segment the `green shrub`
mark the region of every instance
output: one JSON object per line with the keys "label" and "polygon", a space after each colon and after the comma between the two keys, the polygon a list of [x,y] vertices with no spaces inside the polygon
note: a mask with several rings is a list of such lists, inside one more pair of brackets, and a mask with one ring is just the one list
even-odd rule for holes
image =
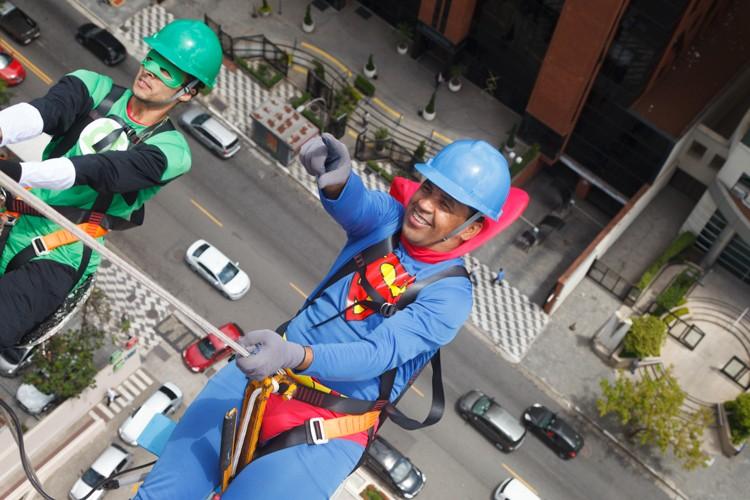
{"label": "green shrub", "polygon": [[426,147],[425,140],[421,140],[414,152],[412,157],[413,161],[417,163],[421,163],[425,161]]}
{"label": "green shrub", "polygon": [[386,140],[389,136],[390,134],[388,129],[384,127],[383,127],[376,129],[375,136],[375,140],[377,141],[381,141]]}
{"label": "green shrub", "polygon": [[293,108],[297,109],[296,108],[310,100],[311,96],[308,92],[304,92],[304,93],[298,96],[291,99],[290,104]]}
{"label": "green shrub", "polygon": [[368,160],[366,163],[367,167],[389,183],[393,182],[393,175],[388,172],[379,166],[376,161],[372,160]]}
{"label": "green shrub", "polygon": [[371,53],[368,57],[368,60],[366,64],[366,69],[369,71],[373,71],[375,70],[375,66],[373,60],[373,56]]}
{"label": "green shrub", "polygon": [[666,325],[662,320],[655,316],[649,315],[632,318],[632,326],[625,337],[623,345],[623,352],[631,354],[635,357],[642,358],[660,355],[660,350],[666,339],[667,331]]}
{"label": "green shrub", "polygon": [[315,59],[313,61],[313,70],[315,74],[320,78],[318,79],[325,81],[325,67],[319,60]]}
{"label": "green shrub", "polygon": [[242,69],[249,74],[265,88],[270,89],[284,77],[284,75],[268,64],[264,62],[259,63],[256,67],[251,66],[246,60],[236,57],[235,57],[234,62]]}
{"label": "green shrub", "polygon": [[428,113],[433,113],[435,112],[435,108],[436,90],[434,90],[429,101],[427,107],[426,105],[425,112]]}
{"label": "green shrub", "polygon": [[670,311],[676,316],[681,317],[689,314],[689,308],[685,307],[681,307],[683,308],[675,309],[674,311]]}
{"label": "green shrub", "polygon": [[651,283],[663,266],[669,261],[680,254],[694,243],[696,236],[692,233],[688,231],[679,235],[668,247],[644,272],[636,286],[641,290],[645,290],[647,286]]}
{"label": "green shrub", "polygon": [[657,296],[656,301],[658,306],[657,310],[659,314],[669,311],[674,308],[685,303],[685,297],[687,293],[696,281],[697,278],[693,271],[686,269],[679,274],[670,284],[670,285]]}
{"label": "green shrub", "polygon": [[260,13],[269,13],[269,15],[272,11],[272,9],[269,4],[267,0],[262,0],[262,5],[259,10]]}
{"label": "green shrub", "polygon": [[511,178],[515,176],[519,173],[533,160],[539,156],[540,150],[540,145],[537,143],[535,143],[525,151],[521,156],[521,162],[512,161],[510,168]]}
{"label": "green shrub", "polygon": [[345,114],[350,114],[353,112],[362,96],[354,87],[350,86],[344,87],[334,95],[334,100],[332,117],[337,118]]}
{"label": "green shrub", "polygon": [[750,393],[743,393],[733,400],[724,403],[731,430],[732,441],[735,445],[739,445],[750,436]]}
{"label": "green shrub", "polygon": [[309,3],[306,7],[304,19],[304,24],[309,25],[313,24],[313,22],[311,14],[311,6]]}
{"label": "green shrub", "polygon": [[309,109],[304,109],[301,114],[311,122],[321,131],[323,132],[324,126],[319,116],[316,115],[313,111]]}
{"label": "green shrub", "polygon": [[358,74],[355,79],[354,86],[359,90],[365,95],[369,97],[374,96],[375,91],[375,87],[373,83],[368,79],[364,75]]}

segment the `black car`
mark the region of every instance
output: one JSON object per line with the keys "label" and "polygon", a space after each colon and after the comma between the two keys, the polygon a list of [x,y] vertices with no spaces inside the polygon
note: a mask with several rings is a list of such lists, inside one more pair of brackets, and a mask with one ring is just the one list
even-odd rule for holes
{"label": "black car", "polygon": [[397,450],[387,441],[380,437],[376,437],[368,447],[365,457],[365,465],[388,484],[403,497],[409,499],[414,498],[423,489],[426,479],[425,475],[406,457]]}
{"label": "black car", "polygon": [[472,390],[461,397],[456,404],[458,414],[467,421],[502,451],[509,452],[518,448],[523,441],[526,434],[526,429],[520,422],[495,401],[477,390]]}
{"label": "black car", "polygon": [[523,415],[523,420],[526,425],[563,459],[571,459],[577,456],[584,444],[582,436],[556,414],[544,406],[539,404],[535,404],[526,409]]}
{"label": "black car", "polygon": [[125,59],[127,53],[125,47],[109,32],[91,23],[86,23],[78,28],[75,39],[90,51],[106,65],[113,66],[121,62]]}
{"label": "black car", "polygon": [[31,41],[40,36],[40,31],[36,22],[20,9],[7,0],[0,4],[0,27],[10,35],[15,40],[24,45],[31,43]]}

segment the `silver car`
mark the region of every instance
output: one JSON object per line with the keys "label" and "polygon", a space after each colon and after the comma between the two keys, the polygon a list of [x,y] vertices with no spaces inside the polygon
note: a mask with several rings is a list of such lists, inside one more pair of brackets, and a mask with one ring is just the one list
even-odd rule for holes
{"label": "silver car", "polygon": [[513,416],[493,399],[477,390],[472,390],[462,396],[455,405],[460,416],[466,420],[497,447],[500,451],[511,452],[518,448],[522,443],[526,434],[526,429],[517,418]]}
{"label": "silver car", "polygon": [[240,149],[240,144],[238,136],[219,121],[201,108],[196,106],[192,106],[180,116],[179,123],[200,142],[218,156],[225,159],[229,158],[236,154]]}
{"label": "silver car", "polygon": [[238,300],[249,291],[251,283],[247,274],[239,268],[239,264],[232,261],[220,251],[204,240],[198,239],[187,250],[185,259],[188,266],[202,276],[226,297],[232,300]]}
{"label": "silver car", "polygon": [[14,377],[18,375],[21,370],[31,362],[33,355],[37,347],[36,345],[31,347],[27,346],[18,346],[10,347],[0,350],[0,375],[7,377]]}
{"label": "silver car", "polygon": [[54,394],[46,394],[40,391],[38,388],[31,384],[24,383],[19,386],[16,393],[16,399],[20,406],[28,413],[32,415],[38,415],[47,411],[54,407],[60,402],[60,398]]}

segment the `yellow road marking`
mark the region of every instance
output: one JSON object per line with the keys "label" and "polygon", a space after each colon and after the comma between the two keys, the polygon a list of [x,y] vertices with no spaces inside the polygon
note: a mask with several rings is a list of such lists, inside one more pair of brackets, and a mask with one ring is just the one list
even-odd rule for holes
{"label": "yellow road marking", "polygon": [[415,391],[419,396],[424,398],[425,397],[424,393],[423,393],[419,390],[415,384],[414,383],[411,387],[411,389]]}
{"label": "yellow road marking", "polygon": [[349,128],[347,128],[347,135],[355,139],[359,136],[358,135],[353,129]]}
{"label": "yellow road marking", "polygon": [[383,101],[376,97],[374,97],[373,99],[372,97],[372,102],[379,106],[381,108],[388,113],[397,118],[401,116],[401,113],[398,112],[384,103]]}
{"label": "yellow road marking", "polygon": [[295,64],[293,65],[292,66],[292,70],[301,73],[307,73],[308,69],[300,65]]}
{"label": "yellow road marking", "polygon": [[27,58],[11,45],[7,40],[0,36],[0,44],[10,53],[16,58],[27,68],[31,71],[41,80],[47,85],[51,85],[53,81],[47,74],[35,65]]}
{"label": "yellow road marking", "polygon": [[202,212],[213,222],[220,227],[223,227],[223,224],[214,216],[206,209],[199,204],[198,202],[191,198],[191,200],[192,204]]}
{"label": "yellow road marking", "polygon": [[432,135],[437,138],[443,142],[447,144],[448,144],[454,141],[453,140],[437,131],[433,131]]}
{"label": "yellow road marking", "polygon": [[313,45],[306,42],[302,42],[301,46],[310,50],[316,53],[329,60],[347,74],[347,76],[351,76],[352,74],[351,70],[339,60],[325,51]]}
{"label": "yellow road marking", "polygon": [[307,298],[307,294],[297,286],[294,283],[290,282],[289,285],[304,298]]}
{"label": "yellow road marking", "polygon": [[539,493],[526,481],[521,477],[507,465],[504,463],[502,463],[503,468],[505,468],[511,475],[517,479],[533,492],[536,496]]}

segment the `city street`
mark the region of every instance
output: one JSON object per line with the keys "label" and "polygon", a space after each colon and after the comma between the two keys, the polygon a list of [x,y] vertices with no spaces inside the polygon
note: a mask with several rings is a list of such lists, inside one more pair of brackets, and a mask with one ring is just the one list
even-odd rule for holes
{"label": "city street", "polygon": [[[234,320],[245,329],[273,328],[294,314],[305,296],[325,273],[346,238],[312,195],[245,141],[239,154],[230,160],[219,160],[190,137],[193,163],[192,172],[167,186],[147,205],[145,223],[141,228],[109,235],[108,244],[215,325]],[[446,392],[446,414],[439,424],[422,431],[406,432],[389,422],[381,433],[416,463],[428,477],[422,499],[489,498],[493,489],[505,478],[517,475],[545,499],[657,499],[666,497],[649,476],[593,428],[560,410],[558,404],[512,365],[501,358],[487,342],[465,328],[443,354],[443,374]],[[565,462],[530,433],[519,451],[504,455],[455,414],[454,405],[458,397],[474,387],[492,396],[518,418],[528,405],[539,402],[562,413],[584,436],[585,446],[577,458]],[[19,51],[41,71],[37,74],[28,67],[28,79],[13,91],[13,102],[25,101],[46,92],[45,74],[54,81],[65,73],[82,67],[110,74],[117,83],[128,85],[139,64],[131,57],[114,69],[105,67],[72,39],[76,27],[87,20],[63,1],[17,1],[41,26],[43,36],[22,50],[3,33],[1,41]],[[249,293],[236,303],[225,299],[184,264],[185,249],[199,237],[210,241],[240,265],[248,274],[253,284]],[[117,440],[115,421],[111,421],[99,446],[86,450],[55,479],[51,492],[60,499],[105,444]],[[410,416],[424,416],[430,401],[430,369],[426,369],[399,406]],[[171,355],[169,371],[179,377],[194,377],[182,366],[179,356]],[[110,494],[110,498],[128,498],[127,491]],[[0,381],[3,387],[16,382]],[[153,357],[146,363],[160,363]],[[138,452],[139,460],[147,454]]]}

